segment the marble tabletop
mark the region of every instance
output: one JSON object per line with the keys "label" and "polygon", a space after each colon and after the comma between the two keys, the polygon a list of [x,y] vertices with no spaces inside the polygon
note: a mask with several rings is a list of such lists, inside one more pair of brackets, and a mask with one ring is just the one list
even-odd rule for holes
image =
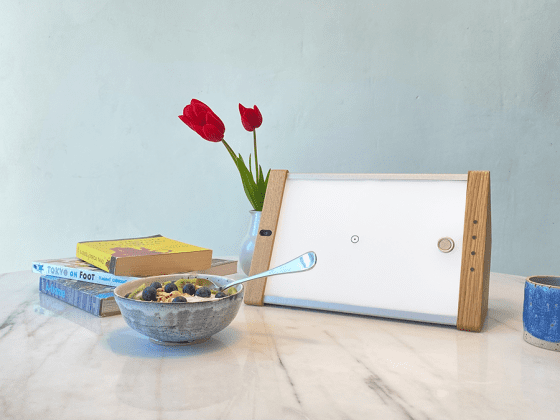
{"label": "marble tabletop", "polygon": [[0,311],[0,419],[136,419],[523,419],[560,418],[560,353],[535,347],[522,340],[523,277],[491,273],[488,317],[481,333],[463,332],[451,327],[352,315],[271,306],[257,307],[244,305],[230,326],[202,344],[182,347],[166,347],[155,344],[129,328],[120,315],[104,318],[98,318],[38,292],[39,275],[27,271],[0,275],[0,285],[3,295]]}

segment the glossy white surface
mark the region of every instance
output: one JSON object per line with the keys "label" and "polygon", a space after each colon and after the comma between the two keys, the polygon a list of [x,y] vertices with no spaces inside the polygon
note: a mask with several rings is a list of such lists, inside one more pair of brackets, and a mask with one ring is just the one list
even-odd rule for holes
{"label": "glossy white surface", "polygon": [[[421,179],[430,175],[350,174],[288,174],[284,190],[270,265],[274,267],[312,249],[319,255],[315,269],[279,281],[267,282],[264,301],[288,303],[292,306],[311,308],[342,308],[346,312],[389,316],[398,319],[418,320],[456,325],[461,266],[467,183],[467,175],[433,175],[434,179]],[[451,237],[456,245],[450,253],[443,253],[438,247],[438,241],[444,237]],[[347,287],[323,287],[327,279],[334,279]],[[361,290],[360,294],[353,293],[355,289]]]}
{"label": "glossy white surface", "polygon": [[0,419],[9,419],[322,419],[529,419],[556,418],[560,410],[560,353],[533,347],[522,340],[522,307],[524,278],[492,273],[489,314],[482,333],[461,332],[452,327],[288,308],[243,306],[230,326],[202,345],[182,347],[160,347],[127,327],[121,316],[97,318],[38,293],[38,275],[29,271],[0,275],[0,285],[3,295],[0,313]]}

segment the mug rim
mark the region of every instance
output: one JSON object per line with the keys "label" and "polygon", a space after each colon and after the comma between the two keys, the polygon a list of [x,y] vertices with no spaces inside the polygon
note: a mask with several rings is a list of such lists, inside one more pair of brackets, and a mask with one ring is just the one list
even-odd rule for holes
{"label": "mug rim", "polygon": [[526,278],[526,282],[528,282],[537,286],[542,286],[556,289],[560,289],[560,276],[546,275],[534,275]]}

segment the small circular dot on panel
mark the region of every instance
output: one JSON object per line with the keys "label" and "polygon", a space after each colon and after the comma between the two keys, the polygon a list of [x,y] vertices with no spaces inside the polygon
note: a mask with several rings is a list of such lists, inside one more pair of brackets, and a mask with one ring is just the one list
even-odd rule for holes
{"label": "small circular dot on panel", "polygon": [[472,237],[473,240],[476,240],[477,237],[474,235]]}
{"label": "small circular dot on panel", "polygon": [[477,220],[473,220],[473,223],[476,224],[479,222]]}
{"label": "small circular dot on panel", "polygon": [[470,270],[472,272],[475,270],[474,267],[471,267]]}
{"label": "small circular dot on panel", "polygon": [[473,251],[472,250],[471,255],[475,255],[476,253],[477,252]]}

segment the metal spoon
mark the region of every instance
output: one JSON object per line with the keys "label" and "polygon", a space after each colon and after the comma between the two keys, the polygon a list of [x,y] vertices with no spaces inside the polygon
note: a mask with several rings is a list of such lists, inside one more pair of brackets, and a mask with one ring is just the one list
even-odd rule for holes
{"label": "metal spoon", "polygon": [[283,274],[301,272],[307,271],[311,269],[315,266],[317,259],[316,255],[312,250],[286,263],[264,272],[230,283],[225,286],[221,286],[214,284],[217,288],[218,291],[223,291],[233,286],[249,281],[260,278]]}

